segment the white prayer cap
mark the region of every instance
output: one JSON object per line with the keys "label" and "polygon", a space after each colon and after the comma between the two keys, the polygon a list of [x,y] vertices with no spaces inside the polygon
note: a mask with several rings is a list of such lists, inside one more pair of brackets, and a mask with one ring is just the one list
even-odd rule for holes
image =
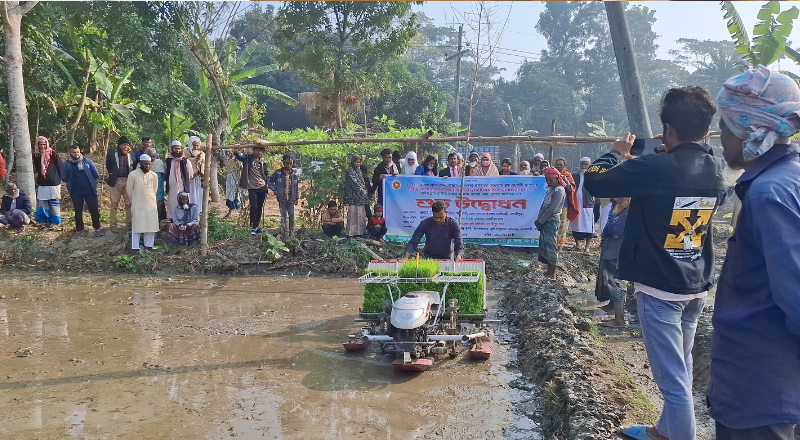
{"label": "white prayer cap", "polygon": [[586,163],[590,163],[592,162],[591,158],[587,157],[582,157],[580,160],[581,163],[586,162]]}
{"label": "white prayer cap", "polygon": [[181,142],[178,140],[173,140],[171,144],[171,146],[182,146]]}
{"label": "white prayer cap", "polygon": [[152,160],[152,159],[149,155],[145,154],[143,154],[139,157],[139,161],[142,162],[151,162]]}
{"label": "white prayer cap", "polygon": [[541,153],[536,153],[534,157],[535,158],[539,158],[544,159],[544,155]]}

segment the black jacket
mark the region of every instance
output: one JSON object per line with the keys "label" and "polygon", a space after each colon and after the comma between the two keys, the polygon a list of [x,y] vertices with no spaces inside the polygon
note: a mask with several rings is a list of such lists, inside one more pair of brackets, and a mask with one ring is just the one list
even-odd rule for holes
{"label": "black jacket", "polygon": [[40,154],[33,154],[33,165],[35,170],[36,182],[37,186],[57,186],[61,184],[60,167],[61,169],[62,162],[59,155],[56,151],[52,151],[46,172],[46,177],[41,174],[41,160],[42,158]]}
{"label": "black jacket", "polygon": [[[32,212],[32,205],[30,199],[26,193],[19,189],[19,194],[17,198],[16,207],[15,209],[21,210],[30,216]],[[4,214],[10,211],[12,201],[12,197],[5,193],[2,197],[2,205],[0,208],[0,213]]]}
{"label": "black jacket", "polygon": [[693,294],[708,290],[713,285],[714,253],[710,221],[717,207],[725,201],[727,192],[723,182],[724,161],[713,156],[710,146],[697,143],[684,143],[666,153],[643,156],[620,163],[620,154],[612,151],[600,157],[585,172],[585,187],[594,197],[632,197],[619,257],[618,278],[635,282],[676,294]]}
{"label": "black jacket", "polygon": [[[110,186],[114,187],[119,176],[118,149],[113,150],[108,152],[106,159],[106,168],[109,176],[106,179],[106,183]],[[127,155],[129,166],[129,172],[136,170],[136,162],[133,151],[129,151]]]}

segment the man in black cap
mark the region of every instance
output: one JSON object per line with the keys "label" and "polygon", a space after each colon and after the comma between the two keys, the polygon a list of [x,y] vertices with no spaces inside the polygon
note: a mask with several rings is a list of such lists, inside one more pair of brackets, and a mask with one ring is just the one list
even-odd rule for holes
{"label": "man in black cap", "polygon": [[478,151],[472,150],[468,157],[468,162],[464,169],[464,176],[472,176],[475,170],[479,165],[479,156]]}
{"label": "man in black cap", "polygon": [[129,229],[131,226],[131,202],[126,190],[127,180],[129,173],[135,169],[135,161],[131,149],[130,142],[126,136],[121,136],[117,142],[117,149],[109,152],[106,161],[106,167],[108,172],[108,176],[106,182],[110,187],[110,226],[112,230],[116,228],[118,206],[121,198],[123,200],[125,208],[125,223]]}
{"label": "man in black cap", "polygon": [[283,231],[289,234],[293,231],[295,222],[294,215],[294,206],[298,204],[299,200],[299,177],[293,168],[293,158],[288,154],[284,154],[282,160],[283,167],[276,171],[269,177],[268,182],[269,189],[275,194],[279,205],[281,217],[281,226]]}

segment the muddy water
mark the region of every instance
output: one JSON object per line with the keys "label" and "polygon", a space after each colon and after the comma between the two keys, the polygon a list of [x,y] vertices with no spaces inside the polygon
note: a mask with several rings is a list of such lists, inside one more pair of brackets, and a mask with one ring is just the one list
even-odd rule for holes
{"label": "muddy water", "polygon": [[293,277],[206,278],[198,277],[150,278],[82,276],[76,277],[4,273],[0,304],[0,434],[0,438],[175,439],[263,438],[272,439],[408,439],[427,438],[536,439],[536,426],[528,416],[536,414],[536,403],[531,394],[508,386],[519,375],[503,367],[514,353],[500,344],[492,361],[472,362],[462,357],[436,364],[434,369],[423,373],[394,372],[387,357],[374,353],[350,356],[340,348],[344,336],[357,330],[353,320],[361,300],[362,287],[352,280]]}

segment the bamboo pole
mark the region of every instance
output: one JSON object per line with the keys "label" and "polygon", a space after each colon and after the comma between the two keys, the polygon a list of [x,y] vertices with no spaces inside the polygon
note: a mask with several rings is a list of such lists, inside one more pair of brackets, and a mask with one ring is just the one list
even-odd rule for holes
{"label": "bamboo pole", "polygon": [[215,159],[212,156],[212,148],[213,134],[208,134],[206,141],[205,154],[205,159],[203,179],[204,185],[203,192],[204,196],[200,221],[201,233],[201,243],[200,256],[208,256],[208,202],[210,195],[210,184],[212,176],[210,171],[211,167],[211,161]]}
{"label": "bamboo pole", "polygon": [[274,142],[258,139],[252,144],[236,144],[220,146],[213,146],[212,149],[241,149],[259,147],[265,148],[310,145],[334,144],[387,143],[414,143],[418,142],[439,143],[465,142],[484,143],[514,143],[538,145],[571,146],[577,146],[577,143],[614,142],[617,137],[594,137],[560,136],[541,137],[523,136],[479,137],[458,136],[446,137],[422,137],[408,138],[364,138],[309,140],[284,142]]}

